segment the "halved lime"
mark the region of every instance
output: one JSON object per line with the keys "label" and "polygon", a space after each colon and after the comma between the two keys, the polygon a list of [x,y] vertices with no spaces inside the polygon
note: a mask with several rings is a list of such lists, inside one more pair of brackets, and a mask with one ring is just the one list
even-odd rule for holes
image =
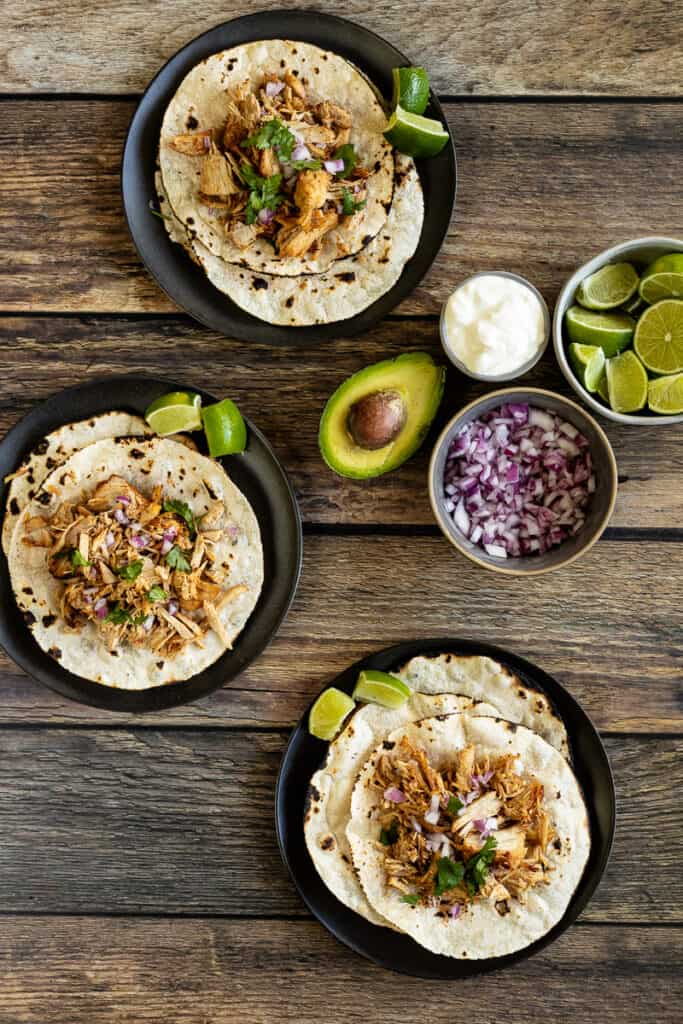
{"label": "halved lime", "polygon": [[665,298],[683,298],[683,253],[673,253],[660,257],[648,266],[641,279],[639,290],[641,296],[646,302],[653,304]]}
{"label": "halved lime", "polygon": [[403,110],[420,115],[424,113],[429,100],[429,78],[424,68],[418,67],[402,67],[392,69],[393,87],[392,109],[400,105]]}
{"label": "halved lime", "polygon": [[575,305],[569,308],[565,316],[567,330],[570,341],[575,343],[602,347],[607,357],[616,355],[625,349],[632,340],[635,323],[634,319],[623,312],[594,312]]}
{"label": "halved lime", "polygon": [[396,708],[402,705],[411,695],[412,691],[403,681],[392,675],[378,670],[367,669],[360,672],[353,694],[354,700],[376,703],[389,708]]}
{"label": "halved lime", "polygon": [[398,151],[416,158],[434,157],[445,147],[449,137],[443,126],[439,121],[406,111],[401,106],[397,106],[392,114],[384,134],[387,139]]}
{"label": "halved lime", "polygon": [[683,413],[683,372],[675,375],[664,376],[651,381],[648,386],[648,406],[654,412],[662,414],[674,414]]}
{"label": "halved lime", "polygon": [[646,309],[638,321],[634,336],[634,348],[639,358],[650,371],[659,374],[671,374],[683,371],[683,299],[665,299]]}
{"label": "halved lime", "polygon": [[643,408],[646,401],[648,389],[648,380],[646,372],[642,364],[633,351],[629,350],[607,361],[606,368],[610,407],[615,411],[623,413],[635,412]]}
{"label": "halved lime", "polygon": [[354,709],[355,704],[351,697],[339,689],[332,687],[322,692],[311,709],[309,716],[309,732],[314,736],[322,740],[331,740],[337,735],[346,717]]}
{"label": "halved lime", "polygon": [[600,398],[602,398],[605,403],[609,405],[609,396],[606,371],[606,366],[597,384],[596,391]]}
{"label": "halved lime", "polygon": [[590,392],[597,392],[598,384],[604,372],[605,364],[605,354],[603,349],[599,346],[584,345],[573,343],[569,345],[569,357],[575,372],[584,387]]}
{"label": "halved lime", "polygon": [[201,405],[201,396],[195,393],[179,392],[172,392],[161,396],[152,402],[145,412],[145,418],[150,427],[160,436],[166,436],[185,431],[191,431],[201,429],[200,409]]}
{"label": "halved lime", "polygon": [[575,297],[577,302],[586,308],[594,310],[603,310],[612,309],[625,303],[637,292],[639,281],[639,276],[632,265],[624,262],[605,266],[582,281],[577,290]]}
{"label": "halved lime", "polygon": [[239,410],[233,401],[226,398],[220,402],[204,407],[201,413],[201,417],[211,457],[216,457],[243,452],[247,443],[247,432],[244,420]]}

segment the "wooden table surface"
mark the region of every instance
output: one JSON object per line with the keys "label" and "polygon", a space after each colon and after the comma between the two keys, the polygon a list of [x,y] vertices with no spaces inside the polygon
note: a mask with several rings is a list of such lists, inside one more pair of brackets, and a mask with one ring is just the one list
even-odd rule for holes
{"label": "wooden table surface", "polygon": [[[683,889],[681,866],[683,468],[681,427],[628,429],[604,421],[621,469],[617,509],[607,534],[585,558],[562,572],[528,581],[498,578],[454,556],[432,522],[425,489],[429,445],[399,472],[366,484],[338,480],[325,468],[316,450],[316,425],[326,396],[347,374],[372,361],[418,347],[438,355],[438,307],[455,283],[474,270],[504,267],[532,278],[552,306],[567,273],[606,245],[643,234],[683,234],[680,14],[669,0],[507,0],[347,2],[343,14],[383,35],[428,69],[442,98],[458,150],[459,194],[447,241],[430,274],[397,311],[364,337],[308,348],[277,349],[220,338],[180,313],[145,273],[126,231],[118,192],[122,140],[139,96],[158,67],[189,39],[224,19],[282,3],[98,0],[17,0],[0,14],[0,140],[0,430],[58,389],[110,372],[156,371],[233,396],[265,432],[293,478],[306,524],[302,584],[289,617],[268,652],[241,677],[205,701],[141,719],[115,716],[63,700],[29,679],[0,653],[0,1023],[44,1024],[238,1024],[395,1021],[630,1022],[680,1020]],[[447,634],[486,639],[532,659],[569,687],[603,731],[620,797],[614,853],[602,884],[578,924],[536,957],[507,972],[459,984],[428,984],[382,972],[339,945],[306,911],[280,863],[273,827],[273,784],[288,731],[316,692],[353,659],[402,639]],[[450,372],[440,422],[480,390]],[[569,394],[550,350],[528,380]]]}

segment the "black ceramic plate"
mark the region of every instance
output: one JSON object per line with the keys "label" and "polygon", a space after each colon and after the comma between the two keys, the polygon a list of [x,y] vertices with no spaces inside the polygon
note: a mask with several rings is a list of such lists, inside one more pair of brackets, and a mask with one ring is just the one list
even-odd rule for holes
{"label": "black ceramic plate", "polygon": [[[223,686],[247,667],[267,646],[288,611],[298,583],[302,557],[302,531],[297,503],[287,476],[264,436],[248,420],[248,443],[245,453],[220,460],[236,485],[248,499],[258,519],[264,551],[264,582],[259,601],[233,648],[205,670],[187,680],[140,691],[131,691],[106,687],[81,678],[65,670],[39,647],[23,620],[14,600],[4,553],[0,553],[0,644],[21,668],[53,690],[83,703],[122,712],[142,712],[159,710],[195,700]],[[124,410],[142,415],[151,401],[162,394],[184,388],[176,382],[148,377],[128,375],[111,377],[60,392],[34,408],[0,443],[0,481],[13,472],[41,439],[57,427],[112,410]],[[207,455],[202,433],[192,435],[201,450]],[[4,510],[6,485],[0,485],[0,508]],[[207,404],[217,400],[202,390],[202,401]]]}
{"label": "black ceramic plate", "polygon": [[[335,323],[297,328],[274,326],[249,315],[218,291],[178,245],[171,244],[162,221],[150,213],[149,202],[156,204],[154,176],[161,124],[166,107],[183,78],[196,64],[213,53],[255,40],[281,38],[310,42],[337,53],[354,63],[387,98],[392,94],[391,68],[411,64],[407,57],[377,35],[342,18],[313,12],[282,10],[249,15],[227,22],[197,37],[174,56],[152,80],[133,117],[124,149],[122,171],[123,202],[128,226],[142,261],[163,290],[179,305],[201,322],[228,336],[274,344],[308,344],[361,333],[380,320],[415,288],[435,259],[448,228],[456,190],[456,161],[452,142],[434,159],[417,162],[425,200],[425,217],[418,249],[393,288],[356,317]],[[438,100],[432,93],[426,115],[446,122]]]}
{"label": "black ceramic plate", "polygon": [[307,851],[303,830],[304,807],[309,781],[325,756],[327,744],[312,737],[307,729],[308,710],[292,734],[281,764],[276,796],[276,826],[282,857],[305,903],[322,924],[342,942],[380,966],[417,977],[435,979],[457,979],[501,969],[529,957],[553,941],[574,922],[589,901],[606,868],[615,829],[616,797],[609,762],[597,731],[579,704],[556,680],[526,660],[497,647],[473,641],[443,638],[408,642],[385,649],[352,665],[330,684],[351,694],[361,668],[393,671],[417,655],[435,656],[444,653],[490,656],[506,666],[530,686],[543,690],[563,719],[568,733],[575,772],[583,790],[590,818],[592,845],[586,869],[562,920],[543,937],[522,950],[506,956],[472,961],[451,959],[426,950],[404,934],[373,925],[340,903],[321,881]]}

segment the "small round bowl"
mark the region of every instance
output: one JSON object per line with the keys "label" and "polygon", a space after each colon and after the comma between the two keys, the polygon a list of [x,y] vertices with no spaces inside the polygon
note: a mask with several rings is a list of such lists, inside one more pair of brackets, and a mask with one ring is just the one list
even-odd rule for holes
{"label": "small round bowl", "polygon": [[614,411],[586,390],[576,376],[568,360],[566,343],[563,337],[563,322],[566,311],[573,303],[576,290],[583,279],[610,263],[621,262],[632,262],[643,268],[660,256],[673,252],[683,252],[683,240],[661,236],[651,236],[624,242],[607,249],[583,265],[567,280],[560,293],[555,307],[553,319],[553,343],[558,362],[565,377],[578,396],[595,412],[616,422],[644,426],[660,425],[683,422],[683,414],[664,415],[643,410],[638,413],[627,414]]}
{"label": "small round bowl", "polygon": [[[435,517],[444,535],[458,551],[480,566],[508,575],[525,576],[540,575],[570,564],[591,548],[599,538],[608,524],[613,511],[617,493],[617,463],[608,438],[595,420],[575,402],[548,390],[516,387],[498,390],[468,404],[449,421],[437,441],[432,454],[429,470],[429,497]],[[592,497],[584,525],[578,533],[543,554],[503,559],[490,555],[467,539],[456,526],[451,515],[446,511],[443,482],[446,459],[451,442],[463,426],[501,404],[510,402],[535,405],[558,415],[578,428],[589,441],[596,480],[596,490]]]}
{"label": "small round bowl", "polygon": [[464,279],[456,288],[454,292],[458,290],[470,281],[483,276],[494,276],[507,278],[515,281],[527,287],[537,298],[542,308],[544,320],[544,339],[541,345],[531,358],[515,370],[506,374],[494,375],[479,374],[468,369],[451,350],[446,338],[445,319],[447,306],[451,296],[443,303],[440,319],[440,335],[442,346],[447,357],[454,366],[463,374],[473,379],[487,383],[500,384],[517,379],[532,369],[544,354],[550,338],[551,328],[551,319],[547,305],[543,297],[532,283],[520,275],[505,271],[492,270],[479,272]]}

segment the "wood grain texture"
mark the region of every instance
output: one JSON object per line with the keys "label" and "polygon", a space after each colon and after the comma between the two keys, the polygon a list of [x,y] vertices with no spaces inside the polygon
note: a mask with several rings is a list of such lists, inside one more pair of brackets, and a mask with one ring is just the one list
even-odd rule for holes
{"label": "wood grain texture", "polygon": [[682,932],[661,927],[644,929],[575,926],[541,954],[507,971],[459,983],[429,982],[405,978],[378,969],[341,946],[315,922],[186,920],[133,920],[51,919],[6,917],[0,931],[3,990],[0,1020],[6,1024],[74,1024],[81,1021],[91,1024],[158,1024],[172,1013],[173,1024],[268,1024],[275,1021],[317,1024],[321,1021],[343,1021],[347,1024],[392,1024],[406,1017],[406,1009],[439,1024],[471,1017],[473,1004],[495,1008],[489,1020],[499,1019],[501,1006],[508,1024],[546,1024],[551,1021],[594,1024],[597,1006],[603,1024],[639,1024],[652,1018],[664,1024],[677,1022],[683,989],[676,965],[683,953]]}
{"label": "wood grain texture", "polygon": [[[443,361],[436,322],[386,321],[361,338],[319,348],[277,349],[227,340],[188,321],[39,319],[30,318],[0,318],[0,377],[5,383],[5,399],[0,398],[0,430],[4,431],[36,404],[61,388],[112,373],[137,372],[155,373],[191,386],[206,387],[220,394],[229,393],[268,437],[292,478],[305,522],[331,525],[433,525],[425,479],[432,445],[441,428],[459,407],[488,390],[450,369],[445,395],[436,423],[420,454],[396,472],[374,481],[362,482],[341,479],[324,466],[317,444],[318,421],[327,397],[345,377],[368,363],[412,349],[424,349]],[[665,428],[629,428],[604,420],[603,425],[614,447],[622,481],[612,527],[672,529],[683,524],[683,423]],[[525,382],[574,396],[550,349]]]}
{"label": "wood grain texture", "polygon": [[[456,283],[469,273],[486,268],[506,268],[532,278],[552,306],[568,274],[612,242],[650,234],[680,234],[683,214],[680,184],[680,138],[683,131],[683,104],[451,103],[446,108],[458,149],[459,189],[455,215],[443,250],[425,280],[400,307],[402,314],[435,314]],[[174,308],[142,268],[126,230],[119,197],[119,166],[125,132],[134,107],[127,101],[28,103],[4,103],[0,147],[9,155],[0,184],[0,293],[5,311],[168,312]]]}
{"label": "wood grain texture", "polygon": [[[166,724],[227,725],[264,724],[290,726],[300,717],[310,700],[335,676],[355,660],[389,645],[420,637],[461,636],[493,642],[535,662],[567,686],[602,730],[637,732],[681,732],[680,580],[683,567],[683,544],[603,541],[574,566],[547,576],[518,580],[487,573],[455,555],[442,538],[378,536],[306,537],[302,581],[292,609],[274,644],[251,668],[223,690],[199,702],[141,720]],[[60,699],[24,675],[3,655],[0,661],[0,721],[121,723],[125,718]]]}
{"label": "wood grain texture", "polygon": [[[226,733],[221,730],[21,730],[1,732],[0,775],[3,797],[0,807],[0,905],[5,913],[153,913],[238,915],[307,914],[280,861],[273,825],[273,799],[276,774],[287,735],[283,733]],[[582,918],[602,922],[683,922],[683,887],[676,839],[683,825],[683,812],[676,796],[683,782],[683,739],[617,738],[606,743],[622,802],[615,845],[607,874]],[[642,850],[656,870],[646,870]]]}
{"label": "wood grain texture", "polygon": [[[671,7],[667,0],[653,0],[646,8],[635,0],[605,0],[578,7],[569,0],[544,0],[532,6],[518,0],[501,5],[490,0],[469,0],[457,6],[437,0],[426,8],[415,0],[404,0],[397,18],[395,5],[385,0],[370,5],[351,0],[343,6],[343,16],[382,35],[417,63],[428,67],[434,87],[442,92],[472,94],[567,93],[671,95],[683,75],[683,50],[670,25]],[[164,62],[194,37],[221,22],[258,10],[301,6],[274,0],[260,0],[259,4],[209,1],[198,8],[188,0],[153,1],[145,5],[145,13],[128,0],[56,3],[52,0],[23,0],[18,6],[7,5],[1,25],[0,74],[5,91],[139,92]],[[342,9],[330,0],[315,3],[315,10],[338,14]]]}

